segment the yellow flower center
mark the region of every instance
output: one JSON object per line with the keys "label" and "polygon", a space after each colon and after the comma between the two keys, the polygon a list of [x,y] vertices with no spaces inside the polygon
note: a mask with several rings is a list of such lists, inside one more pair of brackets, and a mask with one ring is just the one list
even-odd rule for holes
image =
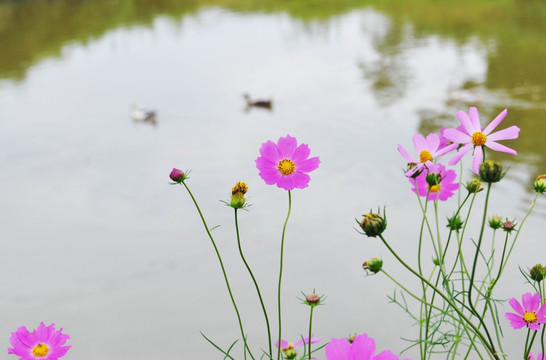
{"label": "yellow flower center", "polygon": [[425,163],[426,161],[430,161],[434,158],[428,150],[422,150],[419,155],[420,161],[421,163]]}
{"label": "yellow flower center", "polygon": [[536,322],[537,318],[535,312],[531,312],[525,311],[525,313],[523,317],[524,321],[525,321],[528,323],[532,323]]}
{"label": "yellow flower center", "polygon": [[486,135],[479,131],[472,133],[472,141],[475,146],[483,146],[485,143],[487,138]]}
{"label": "yellow flower center", "polygon": [[441,188],[441,184],[439,184],[437,185],[429,186],[429,191],[432,192],[439,192]]}
{"label": "yellow flower center", "polygon": [[295,164],[292,160],[288,159],[284,159],[280,161],[279,162],[277,168],[283,175],[288,175],[292,174],[295,170]]}
{"label": "yellow flower center", "polygon": [[248,187],[246,183],[240,181],[236,183],[236,184],[232,189],[232,195],[234,195],[238,193],[241,193],[243,196],[248,191]]}
{"label": "yellow flower center", "polygon": [[49,349],[46,344],[40,343],[37,344],[37,345],[32,348],[32,352],[35,357],[44,357],[48,354],[49,350]]}

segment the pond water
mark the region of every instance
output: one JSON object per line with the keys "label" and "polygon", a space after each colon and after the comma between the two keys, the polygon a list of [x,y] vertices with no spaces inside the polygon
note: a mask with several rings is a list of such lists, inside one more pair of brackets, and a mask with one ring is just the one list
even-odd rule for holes
{"label": "pond water", "polygon": [[[410,6],[395,2],[340,2],[326,7],[304,2],[269,2],[258,6],[252,2],[194,2],[190,5],[152,1],[88,2],[0,2],[0,158],[1,278],[0,346],[9,347],[9,334],[19,326],[54,322],[72,336],[70,359],[220,358],[199,332],[226,347],[240,335],[214,252],[187,193],[179,186],[168,185],[171,168],[192,169],[188,183],[214,230],[251,343],[265,344],[263,317],[249,278],[238,256],[232,211],[217,200],[226,200],[235,181],[247,181],[252,205],[239,219],[243,248],[260,284],[274,325],[276,316],[276,287],[281,230],[287,207],[287,192],[263,183],[254,164],[261,143],[289,134],[310,145],[312,155],[322,160],[307,189],[294,191],[292,213],[287,229],[283,293],[283,338],[296,339],[307,331],[308,311],[297,298],[305,291],[327,295],[326,305],[315,310],[314,333],[324,339],[365,332],[376,339],[379,349],[388,348],[399,354],[409,344],[399,338],[416,337],[416,328],[400,308],[387,302],[396,286],[383,276],[365,276],[360,264],[374,256],[381,256],[389,272],[404,282],[411,279],[377,239],[363,237],[354,230],[354,218],[377,207],[387,206],[389,241],[414,265],[419,227],[419,207],[401,170],[406,164],[396,149],[398,143],[412,150],[411,136],[457,125],[456,112],[478,105],[483,123],[508,107],[508,115],[500,127],[520,126],[520,138],[505,143],[518,151],[518,156],[491,155],[511,168],[504,181],[494,186],[490,212],[521,222],[534,195],[530,186],[537,175],[546,172],[546,139],[542,125],[546,108],[545,4],[529,1],[524,4],[479,2],[457,5],[466,11],[454,11],[451,3],[419,1]],[[516,266],[525,268],[544,261],[546,204],[543,196],[525,225],[498,293],[499,298],[518,297],[527,290]],[[157,110],[157,122],[137,122],[128,117],[131,103]],[[525,334],[513,331],[504,321],[507,354],[519,354]],[[242,94],[273,99],[273,110],[247,109]],[[440,209],[443,219],[454,211],[453,202]],[[463,173],[468,179],[470,162],[463,163]],[[417,358],[414,348],[404,355]]]}

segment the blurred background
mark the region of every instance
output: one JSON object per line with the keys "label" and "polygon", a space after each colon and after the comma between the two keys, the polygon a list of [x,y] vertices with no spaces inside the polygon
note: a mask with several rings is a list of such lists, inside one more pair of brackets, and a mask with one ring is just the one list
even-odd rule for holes
{"label": "blurred background", "polygon": [[[262,182],[254,163],[261,143],[290,134],[311,147],[311,155],[322,159],[307,189],[293,191],[292,215],[287,228],[283,293],[283,338],[295,341],[308,330],[308,310],[296,297],[314,291],[327,296],[326,305],[315,309],[314,333],[325,340],[365,332],[376,339],[378,349],[405,350],[419,331],[404,311],[387,300],[396,287],[382,275],[366,276],[360,265],[374,256],[382,257],[386,271],[410,286],[417,285],[378,240],[357,234],[354,219],[376,207],[387,207],[389,242],[415,266],[420,215],[418,204],[402,171],[406,164],[396,149],[398,143],[413,153],[412,135],[457,126],[456,111],[478,106],[483,126],[507,107],[508,115],[499,127],[520,126],[520,138],[502,143],[518,151],[518,156],[488,153],[510,169],[504,180],[494,186],[489,213],[521,222],[534,196],[531,185],[537,175],[546,173],[546,139],[544,128],[546,105],[546,2],[537,0],[411,0],[260,1],[242,0],[152,0],[86,1],[53,0],[49,1],[0,1],[0,240],[0,348],[7,349],[11,332],[21,325],[34,329],[40,321],[56,324],[72,337],[67,358],[93,360],[168,358],[223,359],[200,335],[200,331],[225,348],[240,336],[217,260],[192,202],[182,186],[170,186],[168,175],[173,167],[192,171],[188,182],[214,231],[253,348],[265,347],[265,327],[259,303],[237,251],[232,210],[217,200],[228,200],[232,186],[239,180],[248,182],[251,208],[238,216],[244,252],[262,287],[272,324],[276,324],[276,288],[281,230],[287,208],[287,192]],[[519,271],[545,261],[546,200],[542,196],[521,233],[496,296],[503,300],[530,291]],[[513,330],[503,319],[507,358],[520,354],[526,334]],[[476,239],[484,196],[476,201],[468,237]],[[271,108],[248,107],[243,93],[253,100],[272,100]],[[456,199],[440,205],[441,220],[455,212]],[[462,167],[464,181],[472,176],[468,157]],[[402,354],[417,359],[415,348]],[[500,304],[500,314],[512,309]]]}

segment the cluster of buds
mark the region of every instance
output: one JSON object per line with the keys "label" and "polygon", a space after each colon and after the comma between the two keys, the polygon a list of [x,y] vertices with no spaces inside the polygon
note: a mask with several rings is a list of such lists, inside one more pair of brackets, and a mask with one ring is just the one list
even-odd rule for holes
{"label": "cluster of buds", "polygon": [[530,271],[530,275],[531,279],[537,282],[539,282],[543,280],[546,276],[546,267],[540,264],[536,264],[538,265],[533,266]]}
{"label": "cluster of buds", "polygon": [[498,161],[490,160],[486,160],[479,166],[479,173],[481,181],[489,183],[494,183],[500,181],[504,177],[505,173],[502,166]]}
{"label": "cluster of buds", "polygon": [[534,189],[537,193],[543,194],[546,190],[546,174],[542,174],[537,177],[533,185]]}
{"label": "cluster of buds", "polygon": [[362,215],[363,219],[359,222],[357,222],[365,234],[369,237],[376,237],[382,234],[385,229],[386,229],[387,225],[385,210],[384,211],[383,218],[379,213],[374,213],[370,211],[370,213]]}

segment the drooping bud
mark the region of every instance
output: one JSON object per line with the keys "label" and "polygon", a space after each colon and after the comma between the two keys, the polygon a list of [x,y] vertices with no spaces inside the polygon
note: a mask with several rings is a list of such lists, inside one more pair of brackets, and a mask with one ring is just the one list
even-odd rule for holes
{"label": "drooping bud", "polygon": [[369,260],[365,262],[364,262],[362,266],[364,270],[368,271],[368,270],[375,274],[382,270],[383,260],[376,257],[374,257]]}
{"label": "drooping bud", "polygon": [[453,215],[452,217],[448,218],[447,217],[448,223],[447,227],[454,231],[458,231],[462,228],[463,224],[463,222],[460,216],[458,215]]}
{"label": "drooping bud", "polygon": [[385,210],[383,218],[379,213],[375,213],[371,212],[362,216],[364,217],[359,224],[365,234],[369,237],[375,237],[379,235],[386,229],[387,225]]}
{"label": "drooping bud", "polygon": [[502,166],[499,162],[492,160],[486,160],[479,166],[479,171],[480,179],[485,182],[490,183],[494,183],[499,181],[503,178],[505,174]]}
{"label": "drooping bud", "polygon": [[536,179],[533,185],[534,189],[537,193],[543,194],[546,190],[546,174],[542,174],[544,175],[539,175]]}
{"label": "drooping bud", "polygon": [[469,193],[476,193],[483,190],[483,188],[481,188],[482,183],[480,179],[481,178],[475,177],[474,178],[466,183],[466,188]]}
{"label": "drooping bud", "polygon": [[513,221],[507,220],[502,224],[503,230],[509,233],[514,230],[516,225]]}
{"label": "drooping bud", "polygon": [[493,215],[489,220],[489,226],[493,229],[500,229],[503,225],[503,223],[501,219],[502,218],[497,215]]}
{"label": "drooping bud", "polygon": [[187,175],[182,170],[175,168],[174,167],[169,176],[171,180],[175,182],[176,183],[180,183],[187,179]]}
{"label": "drooping bud", "polygon": [[531,279],[538,282],[543,280],[546,276],[546,268],[540,264],[536,264],[538,265],[533,266],[530,271],[530,275]]}

